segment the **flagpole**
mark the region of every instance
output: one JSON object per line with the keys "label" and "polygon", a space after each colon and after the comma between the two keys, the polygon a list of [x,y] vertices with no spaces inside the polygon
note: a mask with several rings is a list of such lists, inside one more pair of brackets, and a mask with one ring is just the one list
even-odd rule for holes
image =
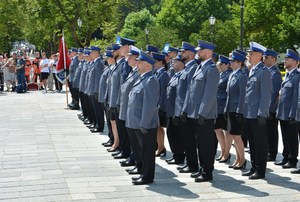
{"label": "flagpole", "polygon": [[65,51],[65,47],[64,34],[64,30],[62,30],[62,36],[63,52],[64,68],[65,77],[66,93],[66,99],[67,109],[68,107],[68,84],[67,80],[66,67],[66,56],[67,58]]}

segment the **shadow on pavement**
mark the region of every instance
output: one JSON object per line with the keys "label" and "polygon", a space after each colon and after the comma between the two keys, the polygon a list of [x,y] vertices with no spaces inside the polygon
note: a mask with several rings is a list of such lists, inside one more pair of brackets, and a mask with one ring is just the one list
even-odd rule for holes
{"label": "shadow on pavement", "polygon": [[[225,173],[225,172],[221,170],[216,170],[215,168],[214,173],[214,177],[218,178],[213,180],[215,181],[212,181],[212,186],[226,192],[230,192],[240,194],[258,197],[262,197],[269,196],[269,193],[263,192],[252,187],[253,186],[244,185],[245,181],[239,180],[236,179],[227,175],[221,175]],[[248,180],[247,176],[246,178],[245,176],[245,180]]]}
{"label": "shadow on pavement", "polygon": [[200,198],[198,194],[192,192],[184,187],[186,184],[181,182],[176,179],[177,176],[172,172],[164,168],[157,164],[156,165],[156,176],[154,180],[154,183],[149,185],[146,189],[166,196],[175,197],[186,199],[195,199]]}

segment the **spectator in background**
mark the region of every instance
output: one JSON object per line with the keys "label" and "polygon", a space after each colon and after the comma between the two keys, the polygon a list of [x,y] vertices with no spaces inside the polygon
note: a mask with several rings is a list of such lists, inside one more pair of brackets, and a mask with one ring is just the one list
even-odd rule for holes
{"label": "spectator in background", "polygon": [[53,57],[52,72],[55,83],[56,92],[61,92],[62,88],[62,83],[57,79],[56,75],[57,71],[56,67],[58,62],[58,54],[54,54]]}
{"label": "spectator in background", "polygon": [[25,64],[26,62],[23,57],[23,53],[21,52],[19,53],[18,54],[17,61],[16,72],[18,85],[20,85],[23,87],[21,88],[24,93],[25,91],[26,93],[27,89],[25,78]]}
{"label": "spectator in background", "polygon": [[[36,57],[33,61],[32,64],[35,65],[34,70],[34,82],[37,83],[37,79],[39,76],[40,84],[41,82],[41,70],[39,66],[40,64],[41,59],[40,54],[39,52],[36,52]],[[41,88],[42,90],[42,87]]]}
{"label": "spectator in background", "polygon": [[43,52],[42,55],[42,60],[40,62],[39,66],[41,69],[41,78],[44,89],[43,93],[47,93],[47,80],[49,76],[50,72],[49,63],[49,59],[47,57],[45,52]]}
{"label": "spectator in background", "polygon": [[5,63],[3,67],[4,67],[4,72],[3,70],[4,76],[4,82],[6,83],[7,91],[9,91],[12,84],[12,91],[14,91],[15,87],[15,70],[17,62],[17,58],[16,53],[13,53],[11,58],[8,59],[7,54],[4,54],[4,61]]}
{"label": "spectator in background", "polygon": [[49,67],[50,71],[48,79],[48,87],[49,91],[54,91],[53,87],[54,81],[53,76],[52,72],[53,74],[53,70],[54,66],[53,68],[54,60],[54,54],[52,55],[51,56],[49,60]]}

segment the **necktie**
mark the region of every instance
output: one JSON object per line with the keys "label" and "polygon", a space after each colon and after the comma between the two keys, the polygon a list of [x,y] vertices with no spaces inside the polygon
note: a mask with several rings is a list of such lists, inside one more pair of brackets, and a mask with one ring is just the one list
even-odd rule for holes
{"label": "necktie", "polygon": [[288,71],[285,78],[288,78],[289,77],[289,73]]}

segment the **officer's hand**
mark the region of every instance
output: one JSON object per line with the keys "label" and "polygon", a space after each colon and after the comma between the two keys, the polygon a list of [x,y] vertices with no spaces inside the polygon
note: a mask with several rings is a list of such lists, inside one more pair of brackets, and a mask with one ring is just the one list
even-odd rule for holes
{"label": "officer's hand", "polygon": [[165,113],[163,110],[159,109],[158,108],[158,113],[160,117],[163,117]]}
{"label": "officer's hand", "polygon": [[177,126],[179,123],[180,122],[180,118],[176,116],[174,116],[172,120],[173,125]]}
{"label": "officer's hand", "polygon": [[223,114],[224,119],[227,120],[228,119],[228,115],[225,111]]}
{"label": "officer's hand", "polygon": [[204,125],[205,121],[205,118],[203,116],[199,115],[197,119],[198,124],[200,125]]}
{"label": "officer's hand", "polygon": [[272,112],[269,112],[269,115],[268,120],[274,120],[276,118],[274,117]]}
{"label": "officer's hand", "polygon": [[261,127],[262,126],[266,124],[266,118],[258,116],[258,123]]}
{"label": "officer's hand", "polygon": [[186,112],[182,112],[181,115],[181,121],[185,123],[187,122],[187,113]]}
{"label": "officer's hand", "polygon": [[289,124],[296,124],[296,120],[293,118],[289,118]]}
{"label": "officer's hand", "polygon": [[237,113],[236,116],[237,123],[240,124],[243,122],[243,114]]}
{"label": "officer's hand", "polygon": [[149,131],[145,128],[140,128],[141,133],[143,134],[147,134],[148,132]]}

